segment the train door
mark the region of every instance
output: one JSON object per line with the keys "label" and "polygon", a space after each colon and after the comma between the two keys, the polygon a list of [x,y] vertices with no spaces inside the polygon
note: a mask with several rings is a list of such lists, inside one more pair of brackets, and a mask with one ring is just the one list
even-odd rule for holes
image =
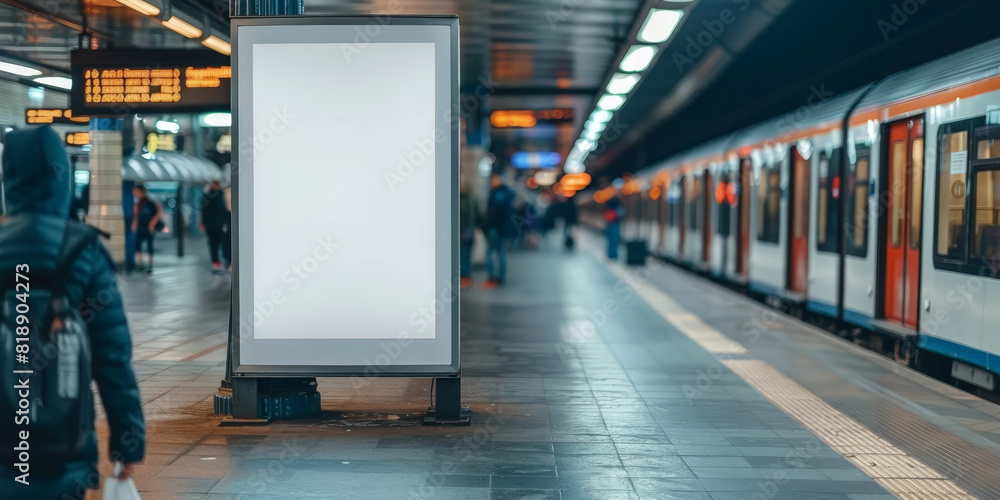
{"label": "train door", "polygon": [[702,193],[701,192],[703,217],[702,218],[702,234],[703,238],[702,247],[702,259],[704,263],[709,264],[711,257],[711,225],[712,201],[713,197],[712,188],[713,177],[706,168],[703,174]]}
{"label": "train door", "polygon": [[739,173],[738,208],[738,233],[736,270],[739,275],[747,275],[749,267],[750,216],[751,173],[751,162],[749,158],[742,158]]}
{"label": "train door", "polygon": [[806,294],[808,277],[809,190],[810,172],[808,160],[804,159],[794,146],[791,150],[791,166],[790,201],[788,205],[789,215],[789,243],[788,252],[789,260],[787,286],[790,291],[802,294]]}
{"label": "train door", "polygon": [[687,222],[686,214],[689,195],[688,190],[689,190],[688,183],[689,180],[687,176],[682,176],[679,181],[680,193],[680,199],[677,205],[678,217],[679,241],[679,245],[677,255],[681,258],[685,257],[686,244]]}
{"label": "train door", "polygon": [[924,142],[922,128],[924,119],[916,118],[890,124],[887,157],[888,230],[883,232],[884,237],[889,237],[884,243],[883,310],[885,319],[917,330],[919,290],[919,280]]}

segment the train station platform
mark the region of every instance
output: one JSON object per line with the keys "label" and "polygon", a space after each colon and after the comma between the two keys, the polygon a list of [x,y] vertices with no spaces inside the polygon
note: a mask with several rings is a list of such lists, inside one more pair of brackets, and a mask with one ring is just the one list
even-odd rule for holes
{"label": "train station platform", "polygon": [[229,276],[212,276],[203,262],[164,258],[154,275],[126,277],[123,288],[134,337],[136,362],[149,428],[148,456],[135,475],[144,499],[428,498],[439,499],[783,499],[1000,498],[1000,407],[939,382],[669,265],[651,260],[646,267],[626,267],[601,257],[602,239],[582,234],[576,252],[564,252],[553,240],[532,251],[512,251],[505,287],[485,291],[478,283],[461,294],[463,402],[474,411],[471,427],[421,426],[431,396],[429,379],[320,380],[323,414],[316,420],[274,422],[261,427],[221,427],[212,412],[212,397],[223,374]]}

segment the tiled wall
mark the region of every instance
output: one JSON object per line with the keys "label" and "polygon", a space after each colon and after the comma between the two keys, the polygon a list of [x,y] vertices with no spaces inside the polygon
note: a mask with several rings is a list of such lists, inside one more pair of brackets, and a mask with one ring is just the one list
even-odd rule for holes
{"label": "tiled wall", "polygon": [[111,238],[105,242],[116,264],[121,265],[125,260],[125,232],[122,202],[122,132],[113,130],[90,130],[92,147],[89,155],[90,177],[90,204],[87,222],[110,234]]}

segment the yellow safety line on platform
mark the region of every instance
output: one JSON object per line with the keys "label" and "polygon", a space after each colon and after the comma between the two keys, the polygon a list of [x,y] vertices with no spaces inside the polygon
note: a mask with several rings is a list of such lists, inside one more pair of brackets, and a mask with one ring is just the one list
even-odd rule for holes
{"label": "yellow safety line on platform", "polygon": [[644,269],[648,272],[647,268],[642,267],[630,272],[620,264],[614,263],[605,263],[611,272],[625,283],[633,287],[637,294],[641,297],[663,317],[672,324],[683,334],[696,343],[708,352],[714,354],[747,354],[748,350],[738,343],[704,322],[697,316],[689,312],[666,294],[653,285],[640,278],[645,274],[640,274]]}
{"label": "yellow safety line on platform", "polygon": [[797,421],[891,493],[904,500],[943,499],[972,499],[976,497],[930,467],[886,441],[860,423],[831,406],[764,361],[756,360],[722,360],[725,365],[782,411]]}

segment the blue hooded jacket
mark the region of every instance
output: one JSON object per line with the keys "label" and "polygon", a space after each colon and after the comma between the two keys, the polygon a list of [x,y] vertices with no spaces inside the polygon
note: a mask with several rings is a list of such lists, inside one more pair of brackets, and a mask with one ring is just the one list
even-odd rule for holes
{"label": "blue hooded jacket", "polygon": [[[28,264],[32,270],[53,270],[64,248],[63,237],[89,230],[82,223],[68,219],[72,196],[73,175],[60,137],[48,126],[20,128],[7,135],[2,157],[3,201],[5,216],[0,222],[0,270],[14,270],[17,265]],[[134,462],[143,459],[145,446],[145,429],[139,393],[131,361],[132,344],[110,253],[98,239],[94,239],[76,258],[64,280],[66,296],[79,307],[90,337],[93,379],[97,384],[109,423],[109,448],[112,461]],[[96,465],[98,453],[96,435],[92,425],[83,452],[71,462],[84,462]],[[58,474],[64,464],[38,464],[40,471]]]}

